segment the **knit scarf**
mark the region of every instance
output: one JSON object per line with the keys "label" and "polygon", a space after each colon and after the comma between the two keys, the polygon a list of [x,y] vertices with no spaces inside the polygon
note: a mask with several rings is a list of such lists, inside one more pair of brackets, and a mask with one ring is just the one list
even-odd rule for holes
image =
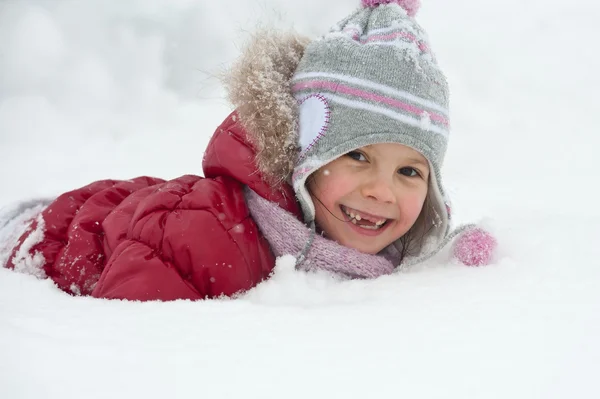
{"label": "knit scarf", "polygon": [[[251,216],[270,245],[273,252],[277,257],[289,254],[297,257],[297,268],[308,271],[324,270],[350,278],[373,278],[392,273],[395,265],[399,263],[400,254],[392,244],[379,255],[372,255],[363,253],[355,249],[343,246],[318,234],[314,235],[314,231],[296,218],[295,216],[281,208],[276,204],[265,199],[247,187],[245,195],[246,200]],[[307,244],[312,240],[311,244],[307,248]]]}

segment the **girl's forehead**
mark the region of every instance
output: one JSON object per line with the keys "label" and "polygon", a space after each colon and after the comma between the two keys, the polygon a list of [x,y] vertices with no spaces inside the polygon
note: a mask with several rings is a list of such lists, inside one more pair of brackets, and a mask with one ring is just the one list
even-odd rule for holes
{"label": "girl's forehead", "polygon": [[374,155],[392,159],[409,160],[427,165],[428,165],[427,159],[418,151],[411,147],[397,143],[377,143],[362,147],[359,149],[368,152],[373,153]]}

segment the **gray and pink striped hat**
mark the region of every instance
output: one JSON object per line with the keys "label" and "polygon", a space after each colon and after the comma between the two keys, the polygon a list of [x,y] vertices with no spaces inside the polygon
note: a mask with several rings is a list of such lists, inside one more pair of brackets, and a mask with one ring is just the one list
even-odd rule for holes
{"label": "gray and pink striped hat", "polygon": [[420,152],[428,159],[432,171],[429,190],[429,195],[436,219],[428,236],[435,239],[432,245],[436,245],[449,233],[450,205],[442,187],[440,171],[446,150],[449,133],[448,103],[449,95],[447,82],[437,63],[429,45],[426,33],[415,21],[414,16],[419,6],[419,0],[362,0],[362,6],[331,29],[329,33],[309,44],[291,81],[293,93],[299,104],[299,137],[301,152],[291,180],[308,222],[314,220],[315,212],[314,205],[305,186],[307,177],[319,168],[348,152],[367,145],[378,143],[398,143],[409,146]]}

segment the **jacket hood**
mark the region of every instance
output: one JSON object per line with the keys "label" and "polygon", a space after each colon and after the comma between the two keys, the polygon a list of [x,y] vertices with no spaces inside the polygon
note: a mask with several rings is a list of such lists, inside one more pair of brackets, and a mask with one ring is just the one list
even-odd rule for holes
{"label": "jacket hood", "polygon": [[297,134],[298,104],[291,91],[290,82],[310,40],[292,31],[285,32],[263,29],[254,33],[243,49],[241,55],[233,64],[223,80],[228,93],[228,99],[235,107],[241,123],[256,150],[256,165],[266,180],[271,184],[277,186],[289,180],[299,153]]}

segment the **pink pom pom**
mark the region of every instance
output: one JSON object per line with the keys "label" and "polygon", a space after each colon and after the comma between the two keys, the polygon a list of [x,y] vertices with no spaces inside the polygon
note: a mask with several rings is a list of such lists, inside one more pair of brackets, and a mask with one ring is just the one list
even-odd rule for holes
{"label": "pink pom pom", "polygon": [[463,233],[457,240],[454,247],[454,254],[457,259],[467,266],[482,266],[490,263],[494,251],[497,245],[497,241],[491,234],[480,228],[474,228]]}
{"label": "pink pom pom", "polygon": [[382,4],[396,3],[402,7],[406,11],[409,16],[414,17],[418,11],[420,7],[420,0],[361,0],[363,8],[364,7],[374,8]]}

